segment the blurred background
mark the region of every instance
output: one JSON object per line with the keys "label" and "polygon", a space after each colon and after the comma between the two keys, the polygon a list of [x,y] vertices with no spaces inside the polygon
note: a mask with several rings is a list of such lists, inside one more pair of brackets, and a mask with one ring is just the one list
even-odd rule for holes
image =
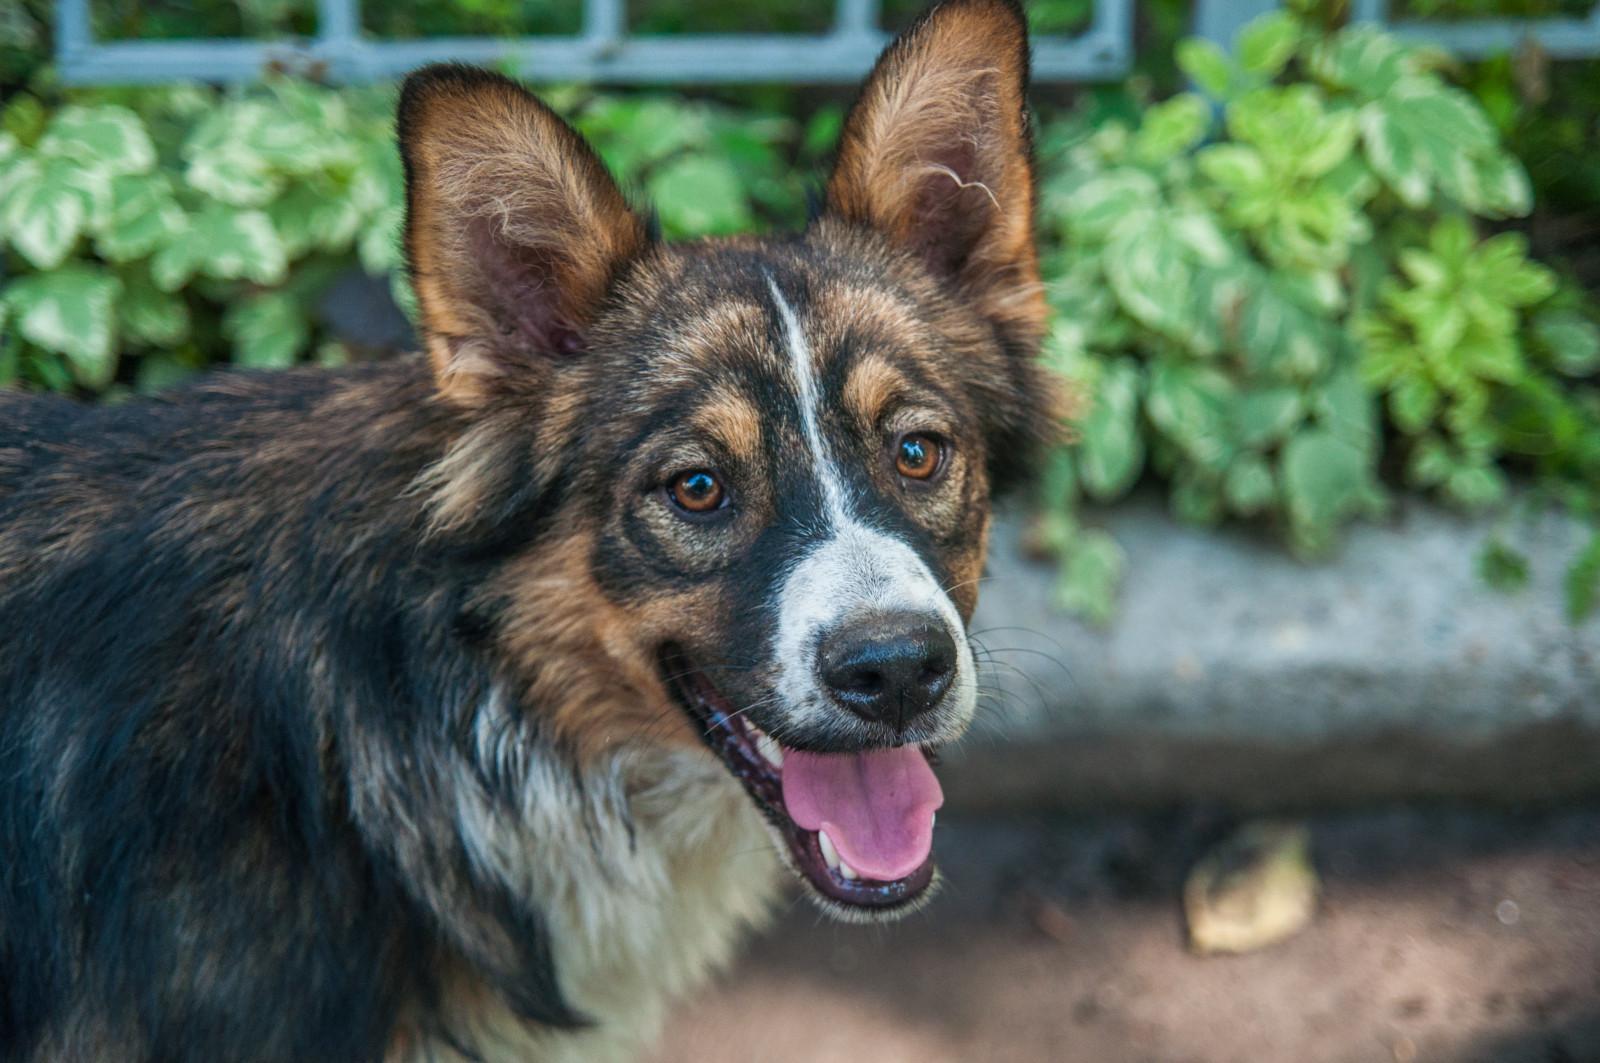
{"label": "blurred background", "polygon": [[[986,668],[981,724],[939,769],[949,798],[936,838],[945,889],[926,911],[893,928],[836,927],[796,900],[747,956],[673,1018],[655,1062],[804,1060],[1227,1063],[1248,1059],[1600,1062],[1600,421],[1600,8],[1576,0],[1035,0],[1037,139],[1044,277],[1055,316],[1043,357],[1085,396],[1076,441],[1044,459],[1034,487],[1002,509],[974,630]],[[412,307],[396,244],[404,200],[392,120],[395,78],[428,59],[464,58],[526,77],[580,130],[672,239],[801,225],[857,82],[912,0],[0,0],[0,385],[117,403],[214,366],[338,365],[410,350]]]}

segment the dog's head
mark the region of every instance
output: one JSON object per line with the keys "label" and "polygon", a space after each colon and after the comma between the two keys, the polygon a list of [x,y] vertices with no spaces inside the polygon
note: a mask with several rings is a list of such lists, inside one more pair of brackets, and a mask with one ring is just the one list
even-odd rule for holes
{"label": "dog's head", "polygon": [[1030,448],[1054,426],[1052,388],[1032,363],[1045,315],[1033,237],[1025,23],[1010,0],[948,0],[886,50],[847,120],[822,215],[801,235],[666,245],[652,239],[585,142],[515,83],[464,67],[430,67],[406,83],[400,133],[409,183],[408,250],[441,400],[461,410],[464,428],[452,451],[428,473],[434,532],[516,541],[486,603],[493,645],[542,729],[581,756],[630,743],[707,743],[771,822],[785,858],[842,915],[906,910],[930,885],[932,816],[942,798],[926,754],[965,731],[975,712],[978,678],[965,626],[975,604],[993,490],[1017,476]]}

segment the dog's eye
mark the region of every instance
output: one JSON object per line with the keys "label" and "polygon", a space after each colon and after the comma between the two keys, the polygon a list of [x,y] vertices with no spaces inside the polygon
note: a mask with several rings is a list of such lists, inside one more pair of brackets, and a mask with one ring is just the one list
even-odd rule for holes
{"label": "dog's eye", "polygon": [[939,467],[943,448],[938,441],[926,434],[911,434],[901,438],[895,447],[895,464],[898,472],[909,479],[924,480],[931,478]]}
{"label": "dog's eye", "polygon": [[726,504],[727,493],[720,479],[714,474],[705,470],[695,470],[677,475],[669,485],[669,494],[676,505],[689,513],[700,514],[708,513]]}

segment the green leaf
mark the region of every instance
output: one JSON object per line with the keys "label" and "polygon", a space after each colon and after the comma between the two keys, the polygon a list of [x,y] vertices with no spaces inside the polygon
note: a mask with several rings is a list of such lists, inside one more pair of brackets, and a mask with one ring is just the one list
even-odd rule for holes
{"label": "green leaf", "polygon": [[1455,469],[1457,462],[1447,445],[1435,435],[1420,438],[1410,453],[1407,464],[1407,476],[1413,485],[1424,488],[1435,487],[1444,483]]}
{"label": "green leaf", "polygon": [[1125,565],[1125,556],[1119,545],[1108,533],[1097,530],[1085,530],[1078,533],[1067,547],[1055,589],[1055,602],[1061,608],[1102,625],[1109,623],[1113,613],[1115,593]]}
{"label": "green leaf", "polygon": [[1235,52],[1241,64],[1246,70],[1269,77],[1275,77],[1292,57],[1300,42],[1300,23],[1294,16],[1284,12],[1275,12],[1255,18],[1240,31],[1235,43]]}
{"label": "green leaf", "polygon": [[194,217],[188,231],[157,252],[151,261],[152,276],[163,290],[174,291],[183,286],[195,272],[222,279],[248,279],[264,285],[280,284],[287,270],[287,258],[282,244],[265,213],[254,210],[235,210],[219,203],[212,203],[199,215]]}
{"label": "green leaf", "polygon": [[1159,363],[1152,369],[1147,408],[1151,420],[1191,458],[1202,467],[1217,470],[1224,469],[1233,456],[1233,443],[1229,413],[1236,399],[1235,385],[1228,377],[1214,370]]}
{"label": "green leaf", "polygon": [[306,319],[297,301],[288,292],[264,292],[235,304],[224,317],[223,328],[234,344],[234,364],[255,368],[282,368],[293,364],[297,356],[306,346],[309,339]]}
{"label": "green leaf", "polygon": [[1136,212],[1147,210],[1160,202],[1160,188],[1154,178],[1144,171],[1130,167],[1119,167],[1094,176],[1083,182],[1061,202],[1067,224],[1074,238],[1089,242],[1099,242],[1105,240],[1117,224]]}
{"label": "green leaf", "polygon": [[17,92],[9,101],[0,114],[0,135],[10,137],[13,142],[30,147],[34,145],[42,133],[48,117],[44,107],[36,96],[26,92]]}
{"label": "green leaf", "polygon": [[1480,213],[1490,217],[1523,217],[1531,211],[1533,204],[1533,190],[1526,168],[1519,159],[1503,150],[1472,158],[1472,184],[1474,190],[1470,198],[1475,202]]}
{"label": "green leaf", "polygon": [[1266,447],[1282,441],[1301,423],[1305,414],[1305,405],[1299,390],[1291,387],[1279,386],[1259,388],[1242,394],[1232,408],[1235,429],[1240,445],[1251,448]]}
{"label": "green leaf", "polygon": [[1255,148],[1245,144],[1230,143],[1209,146],[1197,154],[1196,164],[1204,175],[1236,192],[1257,190],[1269,180],[1269,173],[1264,159]]}
{"label": "green leaf", "polygon": [[1519,233],[1503,233],[1486,240],[1481,248],[1486,273],[1494,293],[1511,306],[1530,306],[1546,299],[1556,291],[1559,282],[1554,272],[1543,265],[1526,260],[1526,239]]}
{"label": "green leaf", "polygon": [[1498,590],[1510,592],[1521,589],[1529,582],[1529,570],[1527,557],[1497,537],[1491,537],[1484,545],[1478,556],[1477,566],[1480,577],[1490,586]]}
{"label": "green leaf", "polygon": [[1398,265],[1413,285],[1436,290],[1442,289],[1449,283],[1451,275],[1450,267],[1438,257],[1416,248],[1404,248],[1399,251],[1397,258]]}
{"label": "green leaf", "polygon": [[281,191],[284,185],[284,177],[274,172],[260,156],[240,146],[228,145],[218,150],[199,153],[191,161],[185,172],[185,179],[189,185],[223,203],[243,207],[259,207],[270,203]]}
{"label": "green leaf", "polygon": [[671,236],[695,236],[733,233],[747,227],[752,221],[746,197],[737,172],[725,160],[711,156],[685,156],[665,165],[653,174],[648,185],[649,195],[658,212],[664,230]]}
{"label": "green leaf", "polygon": [[1569,617],[1573,623],[1580,623],[1592,616],[1600,602],[1600,534],[1596,534],[1584,550],[1577,556],[1568,569],[1564,582],[1567,611]]}
{"label": "green leaf", "polygon": [[37,269],[53,270],[67,257],[89,219],[91,202],[80,189],[73,186],[66,171],[79,169],[76,163],[59,159],[43,166],[31,158],[16,167],[9,189],[0,205],[0,235]]}
{"label": "green leaf", "polygon": [[1600,368],[1600,330],[1592,320],[1575,311],[1545,311],[1535,317],[1533,323],[1534,334],[1559,372],[1572,377],[1588,376]]}
{"label": "green leaf", "polygon": [[1101,500],[1110,500],[1121,496],[1136,480],[1143,466],[1144,448],[1138,412],[1142,375],[1136,363],[1129,359],[1122,359],[1105,367],[1096,385],[1088,412],[1080,421],[1079,463],[1085,488],[1091,496]]}
{"label": "green leaf", "polygon": [[1145,213],[1125,217],[1111,232],[1102,258],[1106,276],[1123,307],[1132,317],[1149,327],[1177,338],[1185,338],[1188,327],[1188,313],[1193,303],[1194,271],[1191,252],[1173,231],[1171,218]]}
{"label": "green leaf", "polygon": [[1281,461],[1280,476],[1297,543],[1311,554],[1326,549],[1338,524],[1348,517],[1372,508],[1376,501],[1367,452],[1331,430],[1315,429],[1297,434],[1285,446]]}
{"label": "green leaf", "polygon": [[404,263],[401,247],[401,235],[404,219],[404,207],[397,207],[378,214],[363,225],[357,244],[358,255],[365,270],[370,274],[376,275],[397,270]]}
{"label": "green leaf", "polygon": [[1454,502],[1468,509],[1481,510],[1499,502],[1506,496],[1507,486],[1504,474],[1496,467],[1483,463],[1458,465],[1447,477],[1443,486],[1444,493]]}
{"label": "green leaf", "polygon": [[69,105],[56,114],[37,146],[39,157],[71,160],[81,166],[102,170],[107,176],[146,173],[155,165],[155,150],[139,116],[127,108],[114,105],[91,107]]}
{"label": "green leaf", "polygon": [[1192,466],[1182,466],[1177,470],[1172,487],[1171,503],[1174,514],[1180,521],[1201,527],[1215,526],[1225,515],[1226,503],[1223,478],[1217,476],[1211,471]]}
{"label": "green leaf", "polygon": [[1313,394],[1313,410],[1320,424],[1332,433],[1364,450],[1372,447],[1378,432],[1378,420],[1374,397],[1364,385],[1358,373],[1351,369],[1345,369],[1331,376],[1321,388]]}
{"label": "green leaf", "polygon": [[79,379],[90,388],[99,389],[111,382],[117,362],[114,340],[115,304],[121,285],[116,277],[94,267],[70,266],[45,273],[26,275],[13,280],[3,296],[17,319],[17,329],[26,339],[42,348],[66,355]]}
{"label": "green leaf", "polygon": [[1389,395],[1389,406],[1396,426],[1404,433],[1413,435],[1418,434],[1431,426],[1440,407],[1441,397],[1438,390],[1429,379],[1420,375],[1410,375],[1396,385]]}
{"label": "green leaf", "polygon": [[1181,93],[1162,103],[1149,108],[1134,139],[1135,154],[1146,164],[1160,164],[1188,151],[1200,141],[1211,125],[1211,109],[1202,98],[1191,93]]}
{"label": "green leaf", "polygon": [[844,111],[838,104],[826,104],[816,110],[807,124],[800,145],[801,157],[814,160],[821,159],[834,149],[843,127]]}
{"label": "green leaf", "polygon": [[1073,451],[1065,447],[1057,447],[1047,456],[1039,481],[1038,494],[1040,505],[1051,512],[1063,512],[1071,510],[1078,500],[1078,478]]}
{"label": "green leaf", "polygon": [[1362,107],[1359,116],[1362,137],[1369,162],[1409,207],[1428,206],[1435,183],[1469,210],[1482,211],[1488,207],[1481,187],[1464,184],[1460,175],[1474,172],[1474,160],[1497,150],[1494,129],[1474,100],[1464,92],[1443,85],[1435,79],[1416,77],[1401,80],[1386,97]]}
{"label": "green leaf", "polygon": [[1334,332],[1321,314],[1308,307],[1283,274],[1276,272],[1265,277],[1253,276],[1238,319],[1238,338],[1246,353],[1251,368],[1279,380],[1310,380],[1324,370],[1335,347]]}
{"label": "green leaf", "polygon": [[1363,142],[1368,160],[1375,172],[1384,179],[1406,205],[1415,209],[1427,206],[1431,198],[1431,166],[1404,119],[1397,119],[1382,102],[1373,102],[1364,107],[1359,115]]}
{"label": "green leaf", "polygon": [[223,203],[244,207],[263,207],[280,193],[288,176],[303,176],[330,167],[352,168],[360,162],[363,150],[343,134],[342,106],[336,98],[280,81],[275,91],[286,106],[275,106],[263,99],[236,100],[218,109],[198,123],[183,145],[182,155],[189,160],[186,182]]}
{"label": "green leaf", "polygon": [[122,175],[112,181],[110,210],[95,243],[102,256],[111,262],[125,262],[144,257],[184,232],[188,224],[187,216],[173,197],[170,181],[166,174]]}
{"label": "green leaf", "polygon": [[178,344],[188,337],[190,325],[188,305],[181,295],[164,292],[141,270],[134,270],[123,275],[123,289],[117,304],[117,313],[123,332],[137,342],[156,347],[168,347]]}
{"label": "green leaf", "polygon": [[363,220],[347,189],[326,182],[309,179],[297,182],[285,193],[272,202],[268,210],[274,230],[280,235],[287,257],[297,258],[314,248],[337,252],[347,249],[356,236]]}
{"label": "green leaf", "polygon": [[1233,67],[1227,56],[1213,42],[1200,38],[1186,38],[1178,43],[1175,50],[1175,58],[1178,66],[1201,90],[1218,99],[1226,98],[1229,94],[1233,80]]}
{"label": "green leaf", "polygon": [[1380,96],[1388,92],[1410,73],[1409,51],[1398,39],[1373,27],[1363,25],[1350,28],[1333,35],[1313,53],[1311,65],[1317,77],[1339,88],[1349,89],[1369,98]]}
{"label": "green leaf", "polygon": [[1225,481],[1224,491],[1229,507],[1235,512],[1244,516],[1251,516],[1263,511],[1276,500],[1276,485],[1270,466],[1260,454],[1243,454],[1229,466]]}

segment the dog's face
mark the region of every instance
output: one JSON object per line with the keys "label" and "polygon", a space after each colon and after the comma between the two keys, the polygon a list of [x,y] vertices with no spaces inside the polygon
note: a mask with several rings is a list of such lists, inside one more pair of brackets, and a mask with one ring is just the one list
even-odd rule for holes
{"label": "dog's face", "polygon": [[552,114],[511,83],[463,68],[434,68],[411,79],[402,102],[402,139],[411,191],[407,239],[439,389],[468,424],[455,448],[429,475],[438,532],[538,520],[540,532],[505,565],[489,604],[496,647],[543,727],[578,752],[631,743],[706,743],[764,811],[783,854],[819,897],[843,915],[907,910],[930,885],[932,815],[942,799],[926,755],[963,732],[976,710],[977,674],[966,630],[983,561],[991,490],[1011,477],[1052,422],[1050,389],[1031,363],[1044,318],[1035,261],[1025,105],[1026,43],[1020,12],[1002,0],[955,0],[936,9],[884,54],[847,123],[824,214],[799,237],[662,245],[652,241],[586,146]]}

